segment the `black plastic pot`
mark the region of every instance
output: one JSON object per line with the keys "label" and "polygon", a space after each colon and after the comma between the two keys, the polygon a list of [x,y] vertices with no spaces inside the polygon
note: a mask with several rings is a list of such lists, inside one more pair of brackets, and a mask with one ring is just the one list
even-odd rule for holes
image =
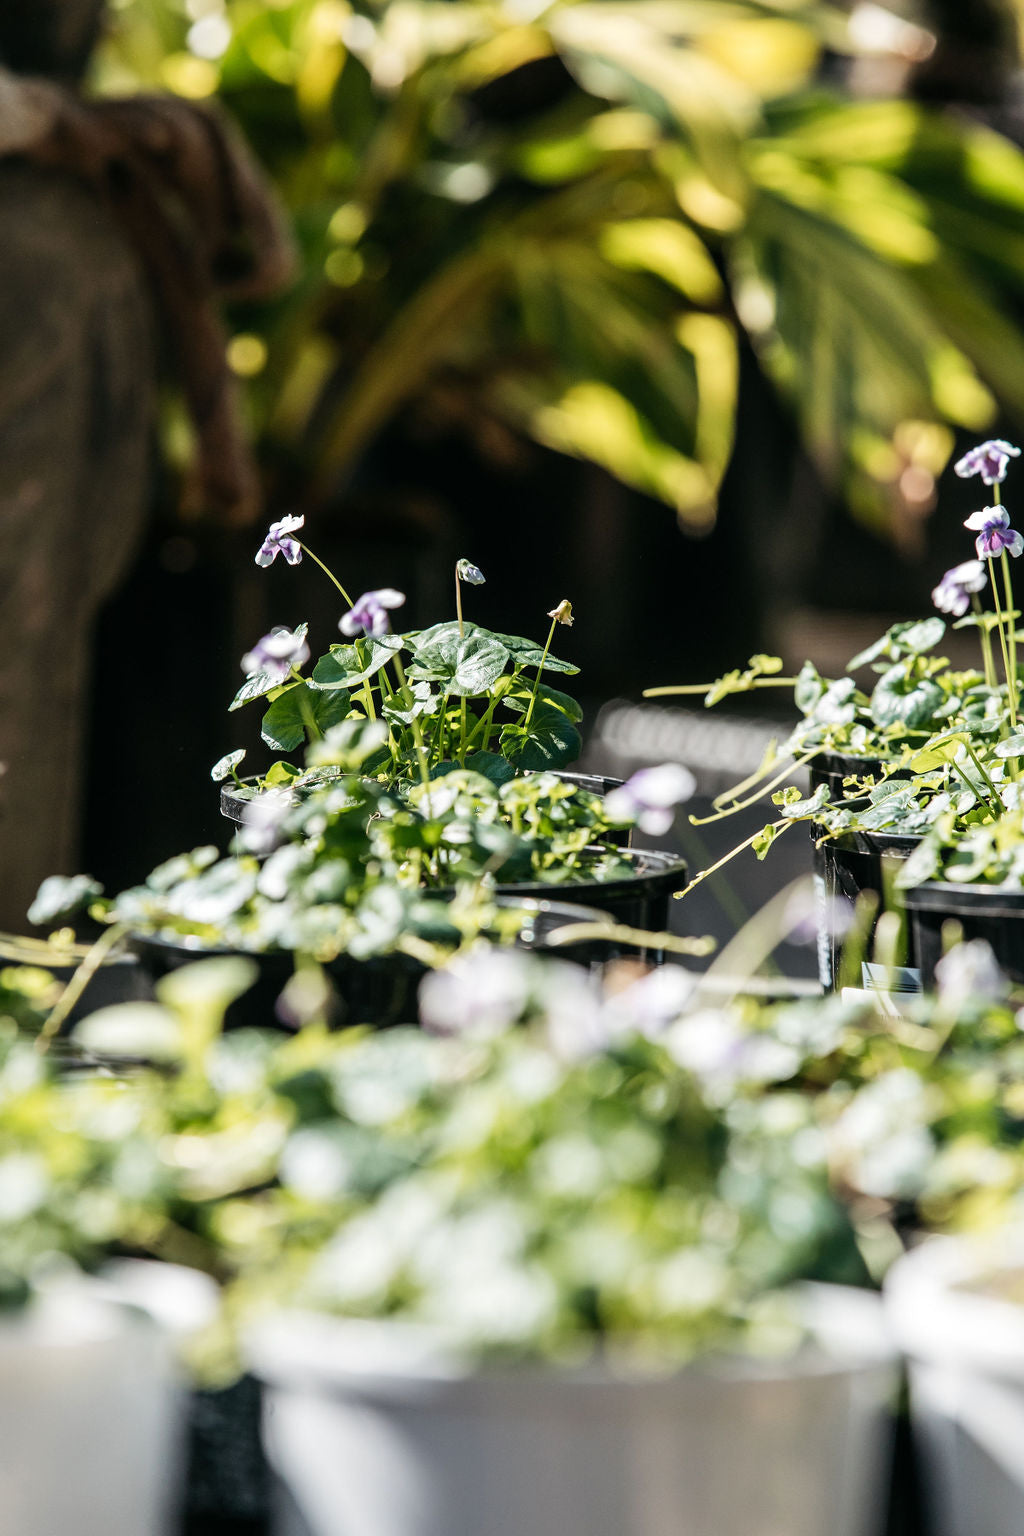
{"label": "black plastic pot", "polygon": [[[684,889],[688,881],[688,865],[677,855],[666,851],[619,849],[636,873],[624,878],[605,881],[574,881],[570,884],[547,884],[538,881],[497,886],[500,895],[509,900],[522,898],[560,901],[565,897],[571,897],[612,917],[617,924],[652,931],[665,931],[668,926],[668,903],[673,893]],[[596,846],[588,851],[598,857],[604,850]]]}
{"label": "black plastic pot", "polygon": [[[843,799],[849,792],[844,788],[843,780],[850,777],[864,778],[873,777],[876,781],[882,779],[885,763],[881,758],[849,755],[832,752],[822,752],[807,765],[812,794],[823,783],[828,785],[833,803]],[[889,776],[898,779],[907,779],[911,776],[908,770],[903,769]]]}
{"label": "black plastic pot", "polygon": [[[381,1027],[418,1021],[417,992],[428,967],[410,956],[398,953],[358,959],[343,954],[325,966],[336,988],[338,1008],[335,1025],[364,1024]],[[276,1003],[294,970],[294,959],[289,951],[245,954],[257,964],[257,978],[252,987],[229,1006],[225,1019],[225,1029],[248,1027],[289,1028],[276,1012]],[[515,887],[498,893],[498,904],[521,908],[525,918],[516,945],[538,951],[546,950],[551,934],[573,924],[601,922],[603,909],[522,893]],[[237,955],[244,952],[208,946],[183,936],[176,940],[134,933],[128,940],[150,992],[157,981],[170,972],[209,956]],[[559,956],[587,966],[608,953],[598,942],[557,947]]]}
{"label": "black plastic pot", "polygon": [[[889,833],[852,833],[816,846],[823,829],[812,824],[815,897],[818,908],[817,947],[819,980],[826,991],[835,989],[838,982],[841,958],[841,940],[836,933],[837,906],[848,905],[852,909],[859,895],[868,890],[879,898],[879,915],[884,908],[884,859],[904,860],[918,843],[920,837]],[[808,764],[811,793],[824,783],[828,786],[833,804],[848,796],[843,780],[852,776],[882,778],[884,767],[883,759],[825,752]],[[907,965],[915,967],[912,944],[908,944]],[[854,807],[867,804],[867,796],[848,802]],[[903,769],[892,777],[909,778],[909,773]]]}
{"label": "black plastic pot", "polygon": [[1000,966],[1013,983],[1024,986],[1024,889],[978,884],[957,884],[944,881],[930,881],[904,892],[908,923],[924,991],[934,987],[935,968],[943,953],[943,930],[946,923],[955,922],[960,925],[964,939],[984,939],[990,944]]}
{"label": "black plastic pot", "polygon": [[[838,983],[841,960],[842,939],[839,932],[845,925],[838,921],[843,905],[852,912],[860,895],[867,891],[877,894],[879,915],[884,908],[887,863],[904,861],[920,842],[920,836],[881,832],[869,833],[857,831],[814,845],[813,858],[815,898],[818,909],[817,944],[819,979],[825,991],[834,990]],[[909,933],[906,965],[912,969],[918,966],[913,939]],[[820,837],[824,829],[811,825],[812,839]]]}

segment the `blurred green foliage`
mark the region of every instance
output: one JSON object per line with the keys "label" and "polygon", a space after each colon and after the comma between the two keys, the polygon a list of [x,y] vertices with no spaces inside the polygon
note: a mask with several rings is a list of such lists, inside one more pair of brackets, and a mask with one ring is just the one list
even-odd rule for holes
{"label": "blurred green foliage", "polygon": [[[1024,157],[1004,138],[959,118],[931,114],[902,99],[854,100],[821,86],[844,55],[867,46],[838,8],[805,0],[219,0],[120,0],[96,79],[103,92],[157,86],[196,99],[218,96],[242,124],[292,212],[302,248],[302,276],[282,302],[236,314],[231,363],[248,382],[248,404],[267,465],[294,503],[335,494],[381,427],[409,406],[435,424],[464,426],[485,448],[514,430],[591,461],[676,508],[685,526],[707,528],[734,442],[740,347],[746,341],[791,405],[807,448],[859,515],[877,524],[928,505],[957,428],[982,432],[1002,410],[1024,419],[1024,345],[1011,318],[1024,289]],[[891,44],[911,56],[925,34],[904,25]]]}

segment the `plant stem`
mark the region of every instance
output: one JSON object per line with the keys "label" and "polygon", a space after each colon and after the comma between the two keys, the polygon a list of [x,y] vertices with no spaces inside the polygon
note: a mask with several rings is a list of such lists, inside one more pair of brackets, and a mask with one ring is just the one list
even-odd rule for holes
{"label": "plant stem", "polygon": [[702,818],[688,817],[692,826],[704,825],[727,817],[754,804],[765,795],[780,785],[790,775],[811,761],[822,750],[816,746],[810,752],[788,764],[783,770],[770,780],[754,795],[745,800],[739,800],[731,804],[726,808],[708,817]]}
{"label": "plant stem", "polygon": [[[411,728],[421,782],[425,790],[429,790],[430,780],[429,764],[424,744],[422,728],[418,716],[414,716],[411,722]],[[400,685],[403,692],[407,687],[407,679],[400,656],[397,652],[392,659]]]}
{"label": "plant stem", "polygon": [[340,582],[330,570],[308,546],[300,541],[296,541],[301,549],[322,569],[340,593],[350,608],[354,606],[352,599]]}
{"label": "plant stem", "polygon": [[558,620],[553,617],[537,672],[529,704],[524,721],[524,729],[528,730],[534,709],[544,667],[552,642]]}
{"label": "plant stem", "polygon": [[[964,744],[968,753],[986,784],[991,792],[993,807],[998,815],[1002,809],[1002,804],[996,786],[968,740],[965,739]],[[974,786],[970,785],[972,793],[974,792]]]}
{"label": "plant stem", "polygon": [[[460,701],[460,741],[459,760],[464,768],[467,751],[467,703],[464,695]],[[457,616],[460,640],[464,638],[464,625],[461,594],[461,584],[458,572],[458,565],[456,565],[455,580],[455,589]]]}
{"label": "plant stem", "polygon": [[1008,635],[1010,656],[1011,678],[1011,686],[1014,714],[1019,710],[1019,682],[1017,665],[1016,615],[1008,555],[1005,549],[1001,552],[1001,562],[1007,608]]}
{"label": "plant stem", "polygon": [[299,685],[298,705],[305,729],[310,741],[323,739],[323,735],[317,723],[309,701],[306,682],[293,665],[290,673]]}
{"label": "plant stem", "polygon": [[[988,630],[983,623],[979,623],[978,629],[983,658],[983,665],[986,685],[994,690],[996,686],[995,674],[990,635]],[[972,593],[971,598],[975,614],[981,619],[983,614],[979,597],[977,593]]]}
{"label": "plant stem", "polygon": [[128,931],[124,924],[114,924],[92,946],[75,971],[54,1007],[50,1012],[35,1041],[35,1050],[44,1053],[108,954]]}
{"label": "plant stem", "polygon": [[990,559],[990,577],[1005,675],[1007,684],[1008,698],[1007,702],[1012,732],[1015,733],[1017,724],[1015,690],[1011,677],[1011,667],[1002,611],[995,572]]}
{"label": "plant stem", "polygon": [[[707,684],[681,685],[667,685],[644,689],[641,696],[647,698],[662,696],[689,694],[708,694],[713,689],[714,683]],[[793,687],[800,681],[796,677],[772,677],[755,680],[743,686],[730,689],[730,693],[736,693],[764,687]]]}
{"label": "plant stem", "polygon": [[[752,845],[761,834],[763,829],[759,828],[746,839],[727,853],[715,863],[697,874],[683,890],[674,893],[674,900],[680,900],[686,897],[696,886],[715,873],[740,853]],[[789,819],[782,819],[772,825],[777,828],[780,836],[785,828],[796,823]]]}

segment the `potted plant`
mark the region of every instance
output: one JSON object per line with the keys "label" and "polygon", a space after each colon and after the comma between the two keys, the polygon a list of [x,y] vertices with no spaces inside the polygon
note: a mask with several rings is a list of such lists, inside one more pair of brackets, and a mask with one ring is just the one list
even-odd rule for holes
{"label": "potted plant", "polygon": [[154,1536],[169,1530],[184,1470],[185,1376],[177,1345],[211,1321],[216,1293],[207,1277],[176,1264],[111,1259],[119,1255],[153,1253],[159,1234],[172,1229],[170,1187],[148,1137],[156,1124],[110,1075],[67,1073],[38,1048],[44,1023],[39,1005],[48,999],[40,971],[8,969],[0,986],[0,1402],[5,1525],[20,1536],[48,1536],[63,1529],[87,1536]]}
{"label": "potted plant", "polygon": [[1024,1460],[1021,1455],[1024,1411],[1024,1235],[1018,1223],[983,1236],[932,1239],[896,1263],[886,1284],[887,1313],[895,1339],[908,1358],[912,1410],[926,1474],[924,1489],[930,1526],[937,1536],[955,1536],[968,1530],[990,1536],[1013,1536],[1020,1530],[1024,1498]]}
{"label": "potted plant", "polygon": [[281,1155],[279,1187],[255,1194],[221,1223],[248,1326],[250,1360],[268,1388],[267,1449],[305,1528],[319,1536],[364,1529],[386,1536],[430,1536],[449,1531],[659,1533],[677,1531],[681,1508],[698,1536],[747,1536],[757,1523],[795,1535],[866,1532],[880,1488],[894,1365],[872,1295],[826,1285],[809,1293],[793,1289],[798,1281],[864,1278],[846,1215],[830,1191],[824,1153],[812,1153],[814,1102],[799,1092],[739,1094],[732,1106],[682,1062],[693,1057],[692,1017],[672,1027],[691,980],[671,966],[603,1002],[580,970],[489,948],[461,958],[423,984],[424,1031],[334,1037],[282,1047],[277,1080],[301,1117]]}
{"label": "potted plant", "polygon": [[[308,555],[325,573],[347,606],[338,623],[344,641],[332,645],[305,677],[302,670],[310,658],[306,625],[271,630],[241,661],[247,677],[229,708],[236,710],[259,699],[267,704],[261,726],[262,740],[276,752],[290,753],[321,740],[326,730],[346,720],[381,721],[384,728],[375,751],[362,768],[393,786],[426,782],[456,768],[471,769],[501,785],[519,771],[566,768],[579,755],[581,707],[572,696],[552,686],[548,677],[575,674],[579,669],[551,652],[556,629],[574,624],[571,602],[563,600],[549,613],[550,625],[545,643],[490,631],[464,619],[463,588],[484,585],[484,574],[466,558],[457,561],[454,573],[455,616],[423,630],[393,634],[391,616],[405,604],[404,594],[390,587],[364,593],[353,601],[338,579],[299,537],[305,518],[289,515],[272,525],[256,556],[257,565],[270,566],[279,554],[292,566]],[[241,749],[226,756],[211,770],[216,781],[234,780],[222,793],[222,807],[236,820],[238,797],[273,786],[303,790],[323,774],[307,775],[280,758],[259,778],[243,783],[236,770],[245,754]]]}
{"label": "potted plant", "polygon": [[[706,706],[754,689],[792,686],[802,719],[779,748],[774,743],[756,774],[717,799],[712,820],[724,818],[770,794],[782,806],[801,804],[801,815],[786,814],[740,846],[752,845],[760,858],[793,819],[811,820],[815,845],[815,871],[823,917],[819,929],[819,976],[827,990],[837,983],[840,961],[826,915],[837,901],[853,904],[865,891],[883,907],[896,862],[907,858],[938,819],[951,811],[956,819],[968,818],[981,804],[996,812],[1011,774],[1020,710],[1015,614],[1009,561],[1024,545],[1001,504],[1001,485],[1019,448],[995,439],[970,450],[954,467],[962,479],[980,475],[996,504],[971,515],[965,525],[976,533],[976,558],[947,571],[933,593],[937,608],[957,618],[953,628],[976,627],[981,645],[982,671],[956,672],[934,651],[946,631],[940,617],[896,623],[877,641],[849,661],[850,674],[869,664],[880,676],[869,696],[851,675],[829,682],[807,661],[796,678],[782,677],[782,658],[760,655],[710,685],[673,685],[645,690],[645,697],[702,692]],[[808,768],[812,793],[809,802],[783,783],[797,767]],[[979,593],[989,584],[993,611],[983,611]],[[1002,664],[1001,680],[993,651],[995,635]]]}
{"label": "potted plant", "polygon": [[[507,943],[523,934],[541,944],[554,926],[599,920],[602,910],[631,930],[664,928],[668,893],[685,881],[686,864],[668,855],[635,853],[612,845],[606,834],[651,814],[635,790],[620,789],[618,806],[546,774],[510,779],[501,785],[465,768],[399,791],[360,771],[384,739],[381,722],[349,719],[334,726],[309,751],[314,769],[336,771],[298,799],[278,788],[251,801],[249,817],[230,855],[205,847],[159,865],[144,884],[108,901],[87,877],[46,881],[29,916],[37,923],[52,923],[78,905],[127,934],[144,964],[158,973],[217,949],[260,956],[262,987],[237,1005],[249,1021],[269,1020],[298,955],[327,965],[339,989],[347,1022],[415,1020],[415,987],[424,971],[482,932]],[[554,899],[580,895],[590,911]]]}

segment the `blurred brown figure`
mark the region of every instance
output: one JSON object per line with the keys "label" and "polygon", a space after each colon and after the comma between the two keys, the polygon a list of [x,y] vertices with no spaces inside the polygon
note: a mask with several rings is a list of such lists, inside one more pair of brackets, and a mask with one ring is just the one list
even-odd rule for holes
{"label": "blurred brown figure", "polygon": [[[235,135],[216,113],[170,98],[85,102],[76,89],[101,23],[104,0],[34,0],[0,8],[0,765],[0,929],[25,931],[25,911],[45,874],[75,872],[83,732],[92,625],[99,606],[124,573],[138,541],[151,488],[157,340],[162,331],[196,428],[195,468],[186,493],[193,510],[243,518],[253,515],[258,494],[255,472],[238,424],[215,295],[255,296],[279,286],[291,272],[291,247],[258,172]],[[125,644],[159,644],[162,637],[134,635]],[[125,700],[125,729],[131,730],[131,700]]]}

